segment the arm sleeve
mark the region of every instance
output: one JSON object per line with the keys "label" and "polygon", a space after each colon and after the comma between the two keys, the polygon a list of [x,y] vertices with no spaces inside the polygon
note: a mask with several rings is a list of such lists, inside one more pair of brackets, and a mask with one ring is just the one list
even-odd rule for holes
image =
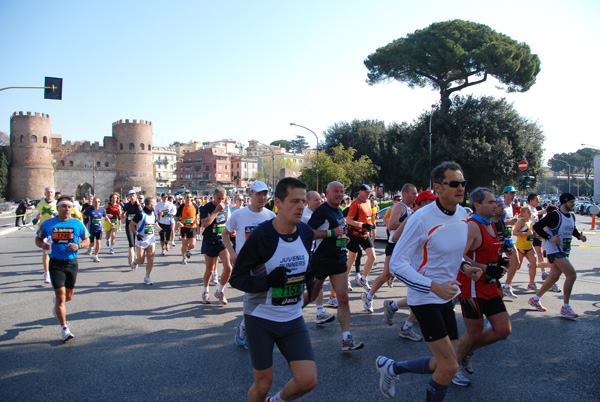
{"label": "arm sleeve", "polygon": [[311,217],[307,223],[311,228],[316,230],[322,224],[325,219],[322,212],[322,210],[323,209],[317,208],[313,213]]}
{"label": "arm sleeve", "polygon": [[262,225],[253,230],[240,251],[232,270],[232,273],[229,281],[231,286],[239,290],[250,293],[259,293],[268,291],[269,287],[267,284],[267,275],[253,275],[252,271],[257,267],[264,264],[268,252],[271,245],[270,236]]}
{"label": "arm sleeve", "polygon": [[389,269],[391,273],[413,290],[428,294],[430,291],[432,280],[417,272],[411,264],[411,257],[421,250],[425,241],[425,237],[423,234],[427,232],[422,226],[419,219],[409,219],[401,237],[395,247],[390,260]]}
{"label": "arm sleeve", "polygon": [[176,213],[176,217],[179,221],[181,219],[183,210],[184,204],[181,204],[177,209]]}
{"label": "arm sleeve", "polygon": [[142,214],[143,213],[139,212],[134,216],[133,220],[136,224],[140,222],[142,218]]}
{"label": "arm sleeve", "polygon": [[558,225],[559,221],[558,211],[554,211],[558,213],[552,213],[548,214],[543,218],[534,224],[533,229],[538,235],[544,239],[548,240],[552,237],[548,233],[544,231],[544,227],[555,227]]}

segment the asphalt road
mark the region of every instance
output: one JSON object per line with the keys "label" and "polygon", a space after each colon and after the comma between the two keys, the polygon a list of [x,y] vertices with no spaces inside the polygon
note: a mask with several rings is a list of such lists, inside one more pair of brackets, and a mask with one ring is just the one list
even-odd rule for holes
{"label": "asphalt road", "polygon": [[[0,401],[147,401],[152,400],[197,401],[244,401],[252,379],[248,352],[234,345],[235,327],[241,316],[242,293],[227,287],[228,306],[201,304],[203,259],[197,252],[187,266],[180,265],[179,253],[172,251],[166,256],[157,256],[152,286],[142,285],[144,267],[133,272],[127,265],[125,236],[120,232],[115,256],[108,255],[106,247],[101,252],[101,263],[93,263],[86,253],[79,257],[80,269],[74,300],[67,304],[67,318],[75,338],[64,345],[60,339],[60,328],[51,311],[53,291],[42,283],[41,251],[34,246],[33,231],[21,230],[0,236]],[[526,292],[527,276],[525,268],[514,277],[518,299],[506,303],[513,325],[513,332],[508,339],[477,351],[474,360],[473,384],[469,388],[450,387],[446,401],[600,401],[600,262],[600,235],[590,234],[585,248],[577,240],[571,256],[578,275],[571,304],[580,317],[575,321],[559,317],[562,296],[549,292],[542,300],[548,311],[544,313],[535,311],[526,303],[532,292]],[[383,299],[405,296],[406,288],[397,282],[393,288],[383,287],[375,298],[375,314],[364,313],[357,286],[351,296],[352,334],[367,345],[362,351],[341,352],[341,333],[337,321],[317,328],[314,305],[305,310],[319,373],[319,384],[303,401],[375,401],[384,399],[380,392],[374,361],[381,354],[397,359],[408,359],[430,354],[427,345],[397,338],[399,327],[408,314],[406,310],[397,313],[394,326],[387,326],[383,319]],[[428,376],[401,375],[396,384],[396,398],[400,400],[424,400]],[[275,378],[271,394],[281,389],[291,375],[284,360],[277,350],[274,354]],[[382,271],[384,243],[378,242],[374,275]],[[578,227],[588,229],[590,218],[578,216]],[[457,318],[460,333],[465,329],[457,306]]]}

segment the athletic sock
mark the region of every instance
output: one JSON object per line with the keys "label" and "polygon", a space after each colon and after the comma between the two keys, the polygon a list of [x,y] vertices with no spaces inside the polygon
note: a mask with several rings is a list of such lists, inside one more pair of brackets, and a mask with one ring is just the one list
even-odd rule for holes
{"label": "athletic sock", "polygon": [[394,362],[393,367],[395,374],[400,374],[408,372],[422,374],[428,374],[433,372],[429,368],[429,363],[432,357],[422,357],[422,358],[405,361],[398,362]]}
{"label": "athletic sock", "polygon": [[224,285],[219,284],[218,287],[218,292],[222,292],[224,289]]}
{"label": "athletic sock", "polygon": [[324,313],[324,310],[323,305],[320,305],[316,306],[317,315]]}
{"label": "athletic sock", "polygon": [[404,326],[403,324],[402,330],[405,331],[409,329],[413,326],[413,323],[409,322],[410,321],[405,321]]}
{"label": "athletic sock", "polygon": [[399,308],[397,301],[393,301],[391,304],[392,309],[396,310],[400,309]]}
{"label": "athletic sock", "polygon": [[279,391],[276,395],[268,399],[269,402],[286,402],[285,400],[281,398],[280,393]]}
{"label": "athletic sock", "polygon": [[350,335],[350,331],[346,331],[342,333],[343,337],[343,340],[347,340]]}
{"label": "athletic sock", "polygon": [[208,293],[209,291],[209,287],[207,286],[204,287],[204,292]]}
{"label": "athletic sock", "polygon": [[540,297],[537,295],[535,295],[531,298],[535,299],[533,300],[536,301],[536,302],[540,300]]}
{"label": "athletic sock", "polygon": [[366,293],[366,298],[371,301],[373,298],[373,297],[370,293]]}
{"label": "athletic sock", "polygon": [[439,402],[443,401],[447,392],[448,386],[441,385],[436,382],[431,378],[428,384],[427,391],[426,402]]}

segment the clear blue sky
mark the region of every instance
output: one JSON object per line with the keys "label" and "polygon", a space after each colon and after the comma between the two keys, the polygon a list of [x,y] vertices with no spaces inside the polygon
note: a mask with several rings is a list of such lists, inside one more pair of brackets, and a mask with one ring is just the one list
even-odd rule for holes
{"label": "clear blue sky", "polygon": [[333,123],[358,119],[378,119],[386,123],[412,121],[440,98],[431,88],[411,89],[397,82],[368,86],[363,61],[371,53],[395,39],[439,21],[461,19],[482,23],[521,42],[527,42],[543,63],[537,82],[527,93],[508,94],[495,88],[494,80],[461,92],[507,97],[522,115],[540,123],[546,136],[546,155],[577,150],[582,142],[600,146],[596,119],[600,110],[600,81],[593,78],[600,63],[600,1],[521,1],[486,2],[470,0],[409,2],[405,1],[217,1],[105,1],[100,2],[3,0],[0,16],[0,86],[42,86],[44,75],[64,78],[63,101],[44,100],[42,90],[11,90],[0,92],[0,131],[9,132],[11,114],[16,110],[50,114],[53,133],[61,134],[64,140],[98,140],[111,135],[111,123],[121,119],[140,119],[153,121],[155,145],[165,146],[174,141],[204,141],[231,137],[245,142],[253,138],[266,142],[303,135],[313,147],[316,139],[308,131],[288,125],[291,121],[308,127],[320,135]]}

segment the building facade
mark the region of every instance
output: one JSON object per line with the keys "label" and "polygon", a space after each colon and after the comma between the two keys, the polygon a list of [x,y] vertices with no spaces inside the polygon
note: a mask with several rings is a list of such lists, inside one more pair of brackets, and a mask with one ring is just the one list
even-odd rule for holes
{"label": "building facade", "polygon": [[171,187],[177,178],[176,174],[177,162],[177,154],[174,148],[154,147],[152,151],[153,155],[154,164],[156,168],[156,187]]}

